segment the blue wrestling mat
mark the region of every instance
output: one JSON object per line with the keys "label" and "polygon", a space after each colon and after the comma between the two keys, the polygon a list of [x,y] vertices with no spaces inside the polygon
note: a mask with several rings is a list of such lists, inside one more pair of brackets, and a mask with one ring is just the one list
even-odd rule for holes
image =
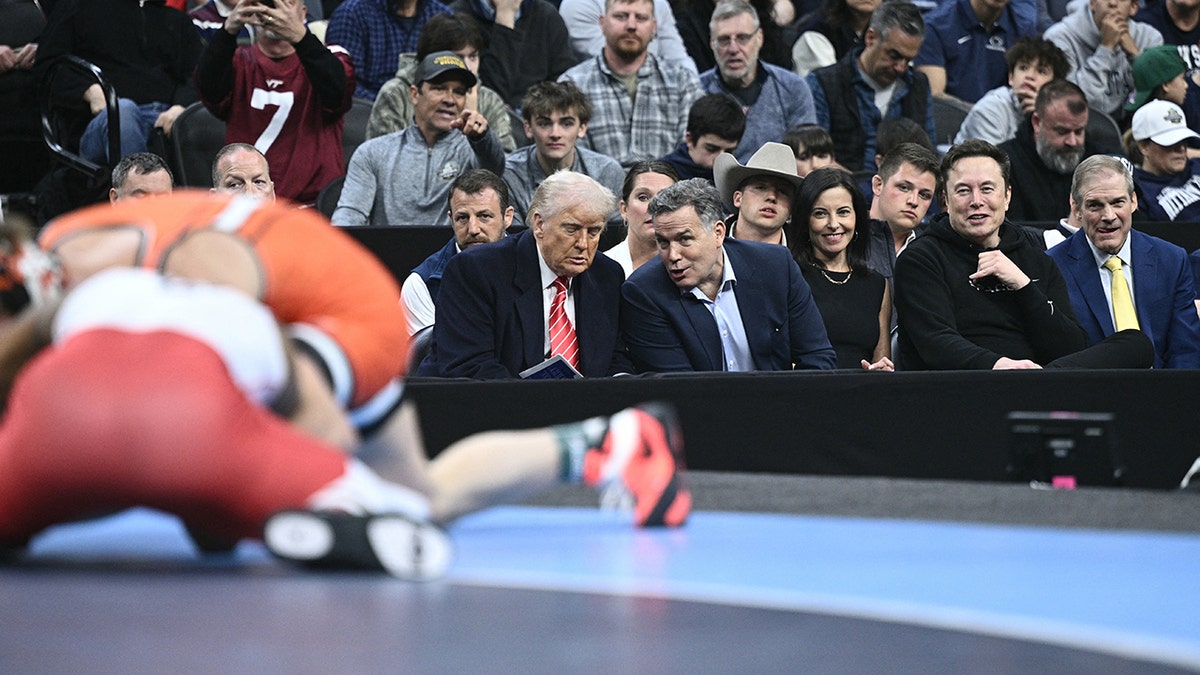
{"label": "blue wrestling mat", "polygon": [[524,506],[492,509],[463,519],[451,529],[457,557],[446,580],[412,585],[372,574],[310,574],[273,561],[258,543],[243,542],[232,556],[200,559],[174,518],[143,509],[50,530],[35,541],[22,563],[0,569],[0,672],[663,672],[1171,672],[1200,670],[1200,626],[1194,602],[1200,595],[1200,534],[1102,530],[846,517],[700,511],[679,531],[634,531],[619,515],[581,508]]}

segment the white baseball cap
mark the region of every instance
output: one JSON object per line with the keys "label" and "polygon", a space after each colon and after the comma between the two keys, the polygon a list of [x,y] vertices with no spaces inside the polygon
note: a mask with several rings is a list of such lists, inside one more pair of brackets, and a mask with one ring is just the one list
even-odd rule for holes
{"label": "white baseball cap", "polygon": [[1134,114],[1131,127],[1134,140],[1140,141],[1148,139],[1161,146],[1169,147],[1188,139],[1200,139],[1200,135],[1187,126],[1186,117],[1179,106],[1169,101],[1159,99],[1149,102],[1137,110]]}

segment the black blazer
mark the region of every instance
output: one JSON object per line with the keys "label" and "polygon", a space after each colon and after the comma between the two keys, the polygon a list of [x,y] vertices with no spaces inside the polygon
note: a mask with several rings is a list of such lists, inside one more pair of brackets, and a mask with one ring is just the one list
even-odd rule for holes
{"label": "black blazer", "polygon": [[[541,279],[534,233],[528,230],[518,235],[507,237],[495,243],[470,248],[452,257],[444,270],[439,293],[431,351],[418,370],[418,375],[483,379],[515,378],[523,370],[545,361],[545,325]],[[576,331],[580,349],[579,372],[588,377],[600,377],[633,370],[619,337],[620,286],[625,276],[619,264],[597,252],[590,268],[572,280],[576,318]]]}

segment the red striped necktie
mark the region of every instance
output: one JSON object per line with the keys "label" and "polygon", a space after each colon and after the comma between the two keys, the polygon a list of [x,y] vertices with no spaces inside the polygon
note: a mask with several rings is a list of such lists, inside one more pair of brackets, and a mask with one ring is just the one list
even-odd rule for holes
{"label": "red striped necktie", "polygon": [[567,290],[567,279],[559,276],[552,284],[556,291],[552,301],[549,316],[550,356],[560,355],[575,368],[578,368],[578,358],[579,350],[576,332],[567,315],[565,305]]}

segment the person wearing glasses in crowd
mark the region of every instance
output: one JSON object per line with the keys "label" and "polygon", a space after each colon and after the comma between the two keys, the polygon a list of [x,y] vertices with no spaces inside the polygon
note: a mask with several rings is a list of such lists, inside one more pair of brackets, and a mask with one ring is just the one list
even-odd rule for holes
{"label": "person wearing glasses in crowd", "polygon": [[816,122],[811,91],[803,79],[789,70],[760,61],[759,54],[763,44],[763,34],[754,8],[743,0],[724,0],[715,7],[710,23],[711,42],[716,65],[699,76],[705,92],[726,94],[738,102],[746,113],[745,130],[734,153],[738,160],[744,162],[764,143],[769,141],[780,142],[788,129],[798,125]]}

